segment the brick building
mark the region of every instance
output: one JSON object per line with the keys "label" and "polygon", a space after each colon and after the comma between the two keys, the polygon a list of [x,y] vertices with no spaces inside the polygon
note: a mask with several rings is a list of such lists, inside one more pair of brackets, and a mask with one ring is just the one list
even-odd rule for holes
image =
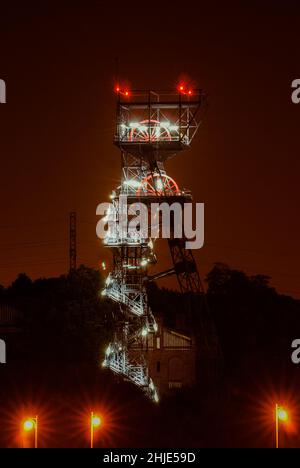
{"label": "brick building", "polygon": [[193,336],[181,331],[165,327],[161,318],[157,320],[158,330],[157,335],[150,334],[147,341],[147,349],[143,351],[149,368],[149,373],[159,391],[160,395],[167,394],[176,389],[193,386],[196,380],[196,359],[195,340]]}

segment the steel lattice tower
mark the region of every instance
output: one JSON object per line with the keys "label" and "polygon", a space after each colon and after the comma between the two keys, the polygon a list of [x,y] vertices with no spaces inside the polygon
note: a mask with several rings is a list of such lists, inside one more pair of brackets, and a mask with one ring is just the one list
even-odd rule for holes
{"label": "steel lattice tower", "polygon": [[76,249],[76,212],[70,212],[69,225],[70,238],[69,239],[70,244],[69,247],[69,255],[70,267],[70,271],[75,270],[76,270],[76,256],[77,258]]}
{"label": "steel lattice tower", "polygon": [[143,351],[147,346],[147,335],[157,331],[157,325],[148,304],[146,288],[148,281],[171,274],[176,274],[182,293],[204,294],[192,251],[185,249],[185,239],[179,239],[171,234],[169,245],[174,267],[165,272],[151,277],[148,273],[149,266],[157,261],[153,250],[155,239],[151,237],[150,231],[145,232],[141,230],[133,235],[128,230],[120,228],[123,211],[123,197],[129,204],[141,202],[148,207],[155,202],[171,204],[175,201],[182,204],[191,200],[191,193],[186,190],[181,190],[173,179],[168,176],[164,168],[164,162],[179,152],[188,149],[201,121],[201,114],[205,107],[205,95],[199,90],[187,91],[180,89],[178,93],[144,91],[122,92],[118,89],[117,117],[115,139],[115,143],[121,152],[122,169],[120,186],[113,191],[111,206],[107,213],[107,219],[118,221],[119,229],[108,229],[104,242],[113,252],[113,269],[107,278],[103,294],[119,304],[119,314],[117,318],[114,339],[107,348],[103,365],[141,387],[151,399],[158,402],[158,392],[149,374]]}

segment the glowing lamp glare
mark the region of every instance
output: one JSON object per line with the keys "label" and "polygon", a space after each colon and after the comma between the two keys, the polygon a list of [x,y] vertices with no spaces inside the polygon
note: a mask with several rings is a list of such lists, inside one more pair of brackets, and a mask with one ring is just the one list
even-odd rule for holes
{"label": "glowing lamp glare", "polygon": [[93,416],[92,421],[93,428],[94,427],[99,427],[101,424],[101,419],[97,416]]}
{"label": "glowing lamp glare", "polygon": [[288,414],[286,410],[282,408],[278,408],[278,413],[277,411],[278,418],[280,421],[285,422],[288,420]]}
{"label": "glowing lamp glare", "polygon": [[34,424],[33,420],[26,420],[23,425],[24,430],[26,431],[30,431],[34,428]]}

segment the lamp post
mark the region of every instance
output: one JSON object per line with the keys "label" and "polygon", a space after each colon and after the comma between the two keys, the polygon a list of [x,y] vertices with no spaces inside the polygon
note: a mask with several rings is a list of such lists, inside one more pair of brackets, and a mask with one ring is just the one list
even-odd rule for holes
{"label": "lamp post", "polygon": [[90,448],[94,448],[94,429],[99,427],[101,424],[101,420],[99,416],[95,415],[93,411],[90,414]]}
{"label": "lamp post", "polygon": [[38,415],[34,416],[36,417],[32,417],[25,420],[23,424],[23,429],[25,432],[29,432],[33,430],[34,428],[34,448],[37,448],[38,446]]}
{"label": "lamp post", "polygon": [[275,428],[276,444],[276,448],[279,448],[279,423],[282,422],[287,422],[288,418],[288,414],[286,410],[283,407],[279,406],[276,402],[275,411]]}

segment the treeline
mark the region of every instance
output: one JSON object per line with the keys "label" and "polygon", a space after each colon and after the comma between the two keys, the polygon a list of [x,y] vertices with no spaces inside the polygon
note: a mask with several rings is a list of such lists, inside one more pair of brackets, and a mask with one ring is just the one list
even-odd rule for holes
{"label": "treeline", "polygon": [[[33,281],[25,274],[20,274],[16,280],[7,288],[0,287],[0,304],[13,307],[19,314],[21,318],[16,325],[19,332],[13,335],[14,345],[8,348],[12,350],[14,359],[25,359],[31,362],[42,360],[61,362],[99,361],[99,357],[110,338],[112,328],[111,323],[114,305],[108,301],[101,298],[100,292],[103,286],[103,281],[98,271],[81,265],[77,270],[71,272],[67,275],[63,275],[57,278],[44,278]],[[13,338],[8,336],[8,340]]]}
{"label": "treeline", "polygon": [[[250,375],[267,372],[272,375],[297,371],[296,366],[291,363],[291,344],[293,340],[300,337],[300,301],[289,296],[279,294],[270,284],[270,278],[264,275],[248,276],[245,272],[231,268],[227,265],[222,263],[216,263],[205,279],[206,299],[206,304],[215,325],[223,357],[224,367],[226,375],[242,381],[248,379]],[[203,302],[199,299],[185,297],[179,293],[157,288],[156,284],[150,287],[150,302],[155,314],[162,310],[162,303],[166,323],[170,326],[176,326],[186,331],[191,330],[195,332],[195,328],[203,311]]]}
{"label": "treeline", "polygon": [[[31,280],[27,275],[21,274],[8,288],[0,287],[0,304],[8,304],[21,313],[22,321],[18,324],[22,332],[18,337],[19,348],[17,354],[20,359],[29,358],[33,360],[43,359],[69,361],[97,361],[112,336],[114,315],[117,305],[102,297],[100,292],[104,284],[99,271],[81,265],[77,270],[57,278]],[[293,340],[300,337],[300,301],[288,296],[282,295],[270,286],[270,278],[262,275],[252,276],[221,263],[216,263],[205,279],[209,314],[214,322],[222,353],[226,374],[241,378],[248,376],[250,369],[266,368],[276,370],[290,365],[291,345]],[[203,307],[203,298],[194,296],[184,296],[178,292],[160,288],[152,283],[149,287],[149,296],[151,308],[156,316],[162,316],[166,326],[191,333],[201,333],[201,316],[207,313],[207,307]]]}

